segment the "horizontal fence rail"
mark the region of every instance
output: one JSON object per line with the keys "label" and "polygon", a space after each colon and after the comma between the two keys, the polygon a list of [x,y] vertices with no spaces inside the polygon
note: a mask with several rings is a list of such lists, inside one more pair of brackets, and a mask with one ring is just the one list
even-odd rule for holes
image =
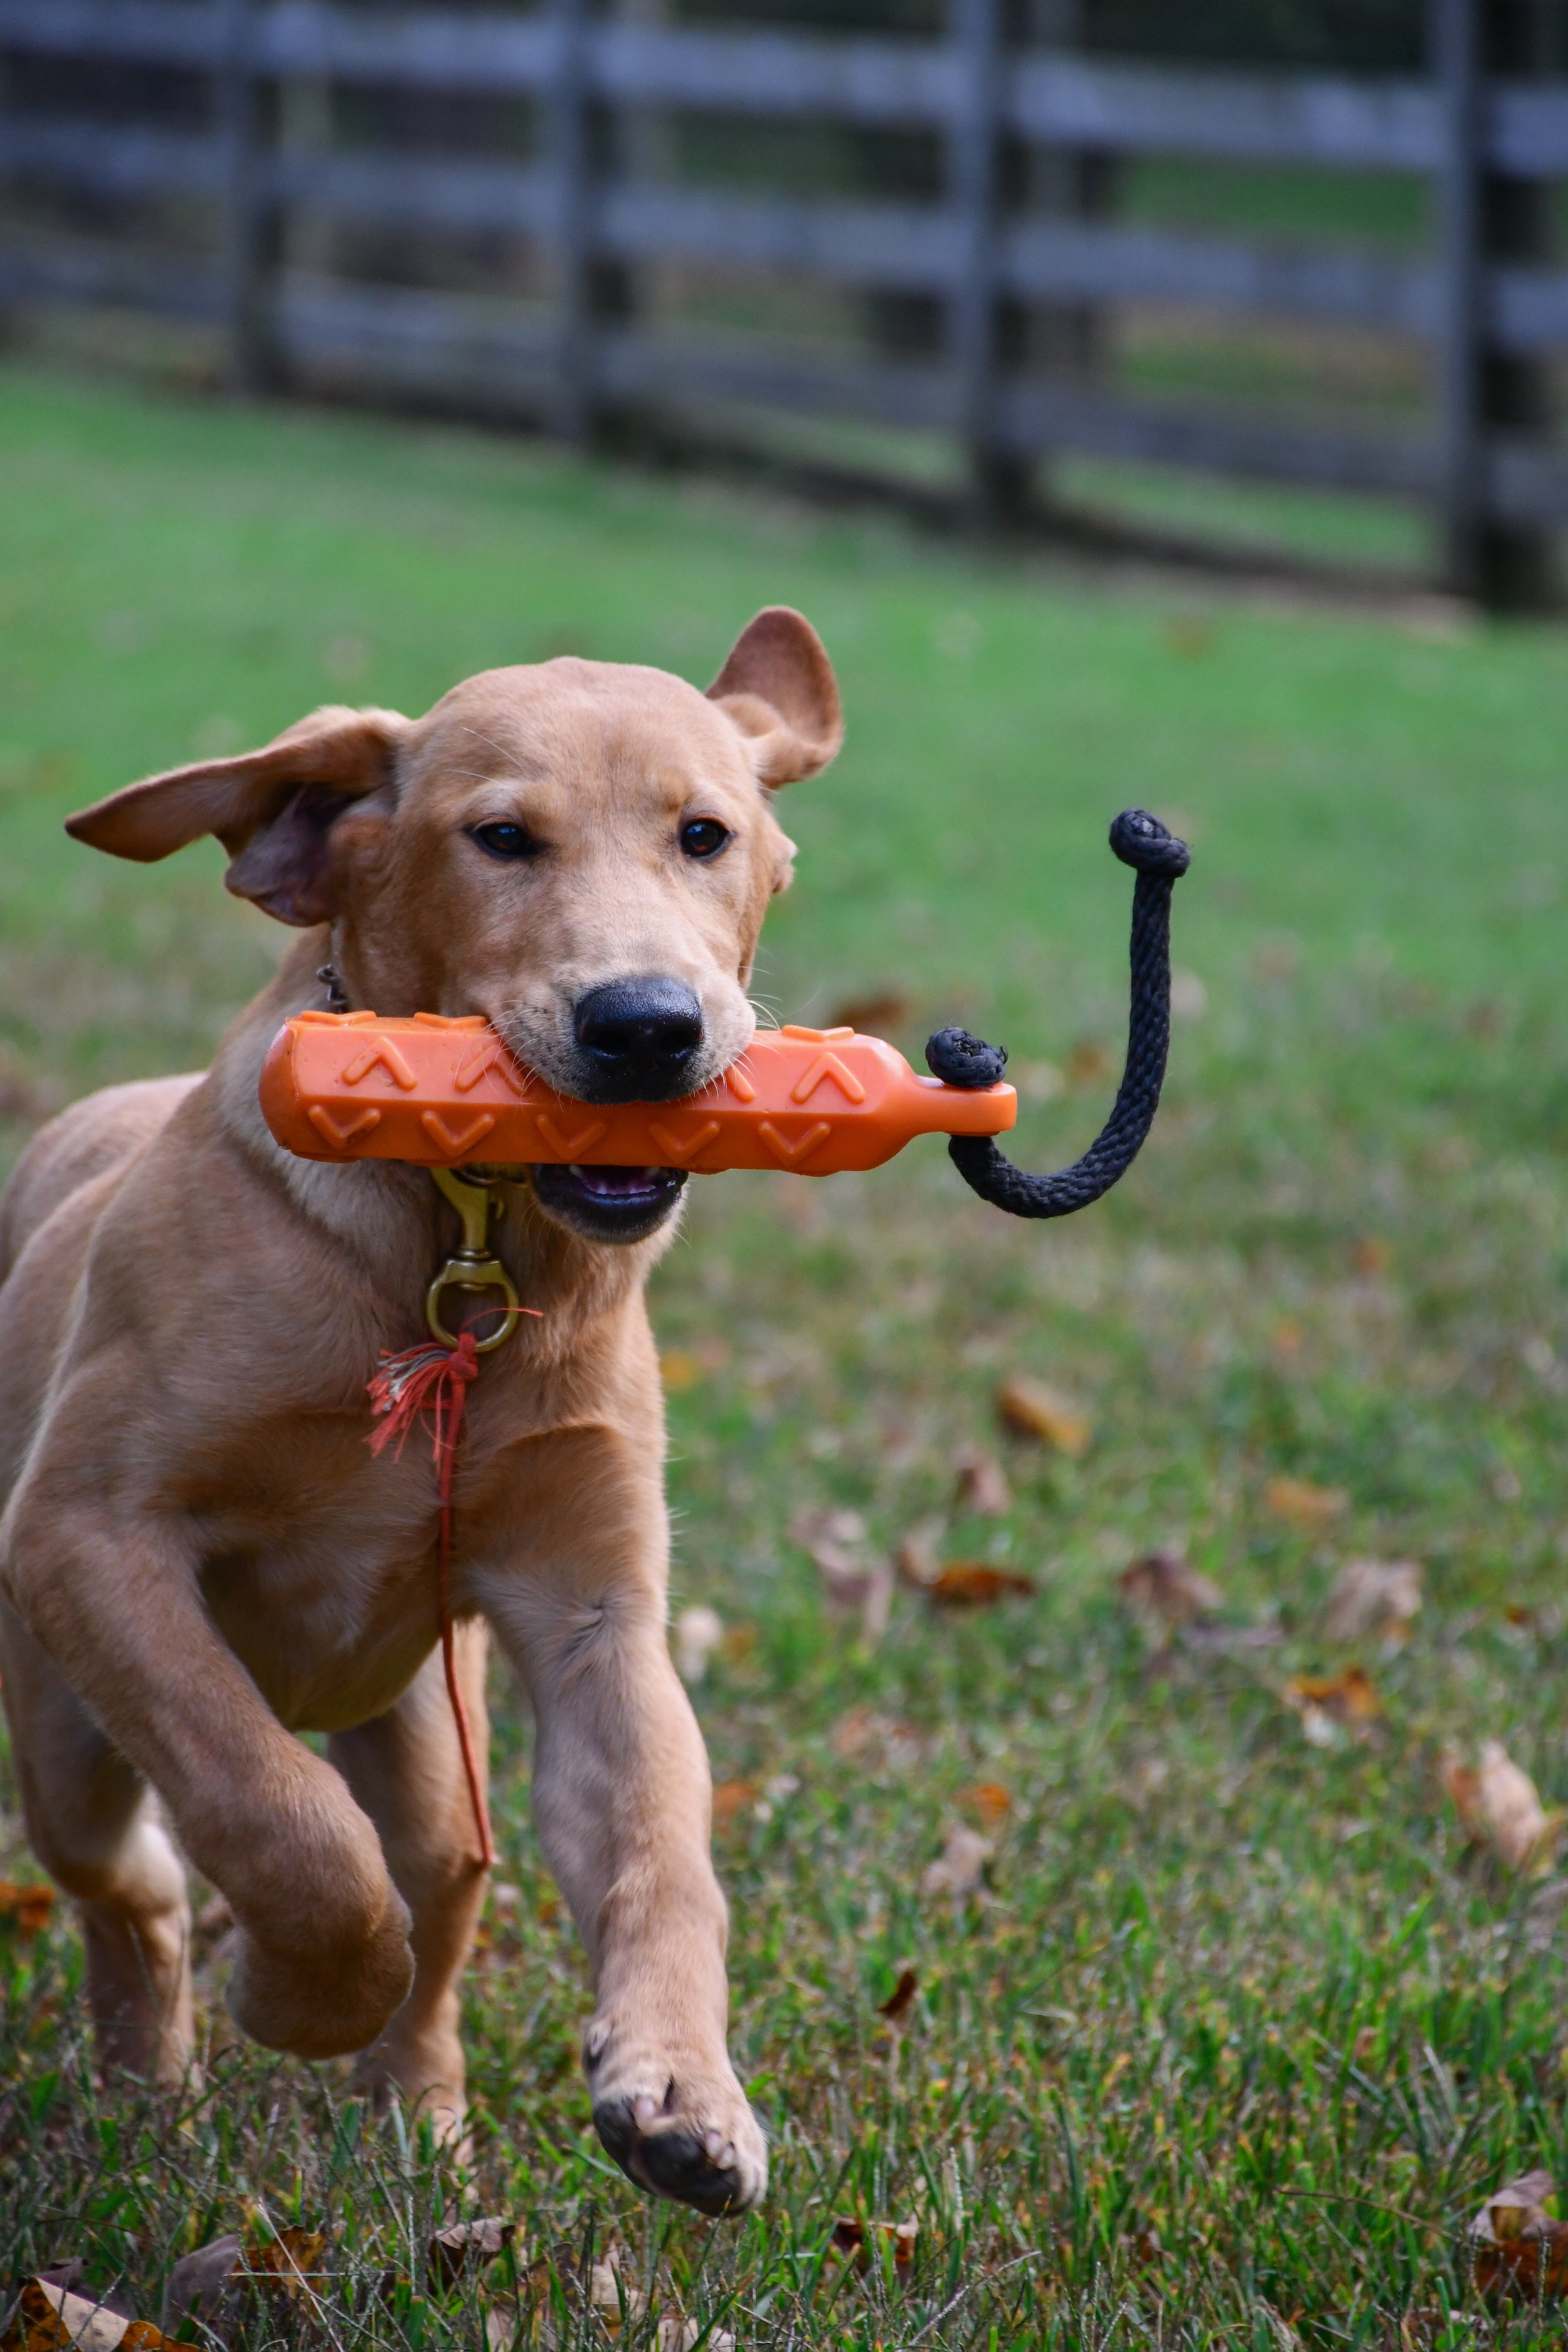
{"label": "horizontal fence rail", "polygon": [[[1568,477],[1544,428],[1544,363],[1568,350],[1568,272],[1553,268],[1543,239],[1488,240],[1489,189],[1531,190],[1568,173],[1568,89],[1487,58],[1491,0],[1432,0],[1434,71],[1427,79],[1371,81],[1331,75],[1183,70],[1000,43],[997,0],[957,0],[945,40],[796,34],[600,20],[582,0],[552,0],[535,15],[334,7],[315,0],[0,0],[0,60],[56,68],[49,101],[0,98],[0,183],[11,198],[0,240],[0,299],[113,302],[229,327],[253,379],[305,367],[416,395],[535,410],[563,431],[586,430],[599,409],[647,402],[786,409],[961,436],[981,480],[1060,451],[1424,500],[1442,517],[1457,584],[1490,593],[1488,549],[1568,527]],[[1426,425],[1310,429],[1221,405],[1163,402],[1008,362],[1001,325],[1009,306],[1074,320],[1138,304],[1389,333],[1429,351],[1437,394]],[[1440,226],[1424,253],[1164,230],[1073,210],[1010,209],[1000,194],[1006,146],[1075,156],[1151,155],[1419,175],[1436,192]],[[589,119],[654,107],[668,112],[934,133],[948,167],[942,201],[760,194],[605,168]],[[596,272],[637,273],[676,264],[788,275],[855,297],[929,298],[948,321],[941,353],[913,359],[837,353],[788,336],[659,330],[596,302]],[[528,101],[535,134],[520,155],[300,146],[272,135],[262,100],[286,84]],[[527,301],[312,274],[277,261],[280,226],[301,216],[370,234],[520,239],[537,248],[547,286]],[[18,191],[114,206],[205,205],[221,229],[205,257],[139,240],[25,235]],[[199,129],[154,119],[95,121],[69,98],[73,69],[135,67],[197,78],[216,98]],[[1487,392],[1500,367],[1514,372],[1500,404]]]}

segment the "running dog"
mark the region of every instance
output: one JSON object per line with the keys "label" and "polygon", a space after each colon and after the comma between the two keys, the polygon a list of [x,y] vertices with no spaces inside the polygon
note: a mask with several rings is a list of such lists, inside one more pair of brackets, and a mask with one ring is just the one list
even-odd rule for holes
{"label": "running dog", "polygon": [[[34,1139],[0,1206],[0,1669],[32,1848],[79,1908],[100,2055],[142,2075],[178,2078],[193,2047],[185,1856],[228,1900],[236,1923],[229,2009],[259,2043],[314,2059],[354,2052],[366,2092],[399,2095],[458,2134],[465,2104],[457,1990],[486,1885],[437,1641],[436,1507],[427,1451],[371,1456],[366,1388],[381,1359],[421,1337],[426,1288],[457,1223],[426,1171],[395,1163],[313,1164],[285,1154],[260,1118],[258,1073],[280,1023],[308,1007],[483,1016],[550,1086],[589,1103],[683,1097],[725,1071],[754,1033],[746,987],[768,898],[789,883],[793,848],[773,814],[776,788],[821,771],[841,744],[839,697],[823,645],[800,614],[772,607],[749,624],[707,695],[658,669],[569,658],[489,672],[456,688],[424,718],[329,707],[256,751],[145,779],[69,820],[76,839],[130,860],[159,860],[208,833],[228,852],[227,887],[304,934],[200,1075],[112,1087],[72,1107]],[[644,1288],[676,1228],[684,1178],[678,1171],[540,1166],[513,1171],[495,1245],[531,1316],[473,1385],[458,1476],[454,1590],[460,1680],[482,1749],[488,1631],[521,1679],[534,1720],[533,1793],[541,1841],[589,1954],[596,2008],[583,2049],[598,2133],[635,2182],[710,2212],[744,2210],[764,2194],[767,2148],[727,2056],[726,1907],[710,1862],[710,1771],[696,1720],[668,1653],[664,1418]],[[295,1735],[326,1734],[326,1761]]]}

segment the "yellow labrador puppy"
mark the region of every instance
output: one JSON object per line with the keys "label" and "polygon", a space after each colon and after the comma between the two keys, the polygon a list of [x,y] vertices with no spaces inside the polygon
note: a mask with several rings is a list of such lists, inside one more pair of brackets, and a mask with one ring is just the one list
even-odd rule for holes
{"label": "yellow labrador puppy", "polygon": [[[746,985],[768,898],[788,884],[792,848],[772,814],[773,789],[821,770],[842,740],[837,691],[822,644],[799,614],[774,607],[752,621],[706,696],[665,672],[568,658],[478,676],[416,721],[382,710],[321,709],[260,751],[140,782],[70,820],[75,837],[125,858],[156,860],[210,832],[228,851],[227,887],[307,934],[225,1039],[208,1075],[115,1087],[76,1105],[34,1140],[0,1210],[0,1665],[31,1842],[79,1906],[101,2052],[132,2070],[176,2075],[192,2036],[184,1855],[226,1895],[238,1927],[229,2007],[257,2041],[310,2058],[359,2051],[365,2087],[424,2104],[452,2132],[464,2107],[456,1986],[483,1895],[483,1871],[437,1649],[434,1492],[427,1448],[372,1458],[366,1387],[382,1356],[421,1338],[424,1292],[457,1227],[426,1172],[396,1164],[314,1165],[282,1153],[258,1112],[258,1073],[278,1024],[340,987],[353,1008],[485,1016],[552,1086],[591,1103],[683,1097],[723,1072],[753,1034]],[[675,1226],[683,1178],[669,1170],[537,1167],[509,1183],[498,1249],[535,1318],[491,1359],[472,1390],[456,1492],[459,1670],[481,1741],[487,1626],[524,1683],[537,1727],[533,1781],[540,1836],[590,1955],[596,2006],[584,2050],[598,2132],[635,2181],[712,2212],[749,2208],[765,2190],[766,2146],[727,2057],[726,1908],[710,1862],[710,1776],[698,1727],[667,1651],[663,1410],[643,1289]],[[330,1763],[294,1735],[328,1734]]]}

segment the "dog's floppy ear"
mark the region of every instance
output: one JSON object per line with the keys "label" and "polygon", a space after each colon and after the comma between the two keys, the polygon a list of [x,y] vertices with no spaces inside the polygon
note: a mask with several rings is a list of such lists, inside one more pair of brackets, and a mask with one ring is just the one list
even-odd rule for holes
{"label": "dog's floppy ear", "polygon": [[843,722],[837,684],[827,654],[815,630],[800,613],[783,606],[761,610],[739,637],[708,694],[745,739],[755,773],[763,785],[775,786],[815,775],[835,757],[843,740]]}
{"label": "dog's floppy ear", "polygon": [[225,885],[285,923],[310,927],[333,915],[332,834],[344,811],[390,780],[396,746],[410,723],[395,712],[327,707],[300,721],[258,751],[177,769],[132,784],[66,820],[71,836],[116,856],[144,863],[162,859],[205,834],[216,835],[231,856]]}

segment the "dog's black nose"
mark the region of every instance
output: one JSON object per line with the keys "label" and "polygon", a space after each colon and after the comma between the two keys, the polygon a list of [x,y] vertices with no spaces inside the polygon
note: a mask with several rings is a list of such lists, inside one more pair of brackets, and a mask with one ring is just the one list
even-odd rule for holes
{"label": "dog's black nose", "polygon": [[681,983],[652,977],[606,983],[589,991],[578,1003],[574,1013],[574,1035],[591,1073],[592,1098],[605,1101],[665,1100],[690,1091],[690,1073],[703,1034],[702,1008],[696,993]]}

